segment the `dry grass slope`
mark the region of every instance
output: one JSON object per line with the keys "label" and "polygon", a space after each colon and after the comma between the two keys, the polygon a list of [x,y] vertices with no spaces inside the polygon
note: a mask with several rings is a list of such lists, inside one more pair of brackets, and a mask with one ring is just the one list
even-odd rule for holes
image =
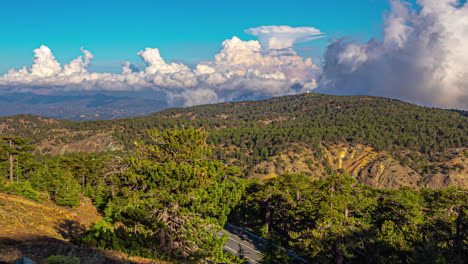
{"label": "dry grass slope", "polygon": [[28,257],[39,263],[43,263],[46,258],[51,255],[62,255],[76,257],[80,257],[80,263],[106,264],[141,263],[168,263],[168,262],[132,257],[122,253],[104,250],[78,247],[68,241],[78,235],[91,225],[101,219],[101,217],[89,199],[84,199],[79,207],[75,209],[71,209],[57,206],[50,202],[39,203],[22,197],[0,193],[0,263],[14,263],[23,257]]}

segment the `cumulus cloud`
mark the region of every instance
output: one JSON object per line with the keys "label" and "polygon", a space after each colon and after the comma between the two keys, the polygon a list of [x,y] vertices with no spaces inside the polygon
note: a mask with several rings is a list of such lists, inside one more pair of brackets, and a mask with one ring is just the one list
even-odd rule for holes
{"label": "cumulus cloud", "polygon": [[73,60],[68,64],[64,66],[63,73],[65,75],[71,75],[75,73],[85,73],[87,72],[87,68],[91,62],[91,61],[94,57],[94,55],[90,52],[81,48],[81,50],[85,57],[81,56],[80,55],[77,59]]}
{"label": "cumulus cloud", "polygon": [[134,72],[139,72],[139,70],[136,66],[131,63],[127,61],[125,62],[121,62],[122,66],[122,74],[130,74]]}
{"label": "cumulus cloud", "polygon": [[[243,41],[236,37],[226,40],[222,44],[223,49],[216,55],[214,60],[208,63],[197,65],[196,71],[199,75],[219,73],[228,78],[238,75],[238,76],[253,75],[267,79],[287,80],[292,80],[296,79],[304,81],[309,81],[315,78],[317,74],[318,67],[312,63],[310,58],[305,59],[297,55],[294,50],[269,50],[266,52],[261,52],[262,48],[261,44],[257,41],[252,40],[248,41]],[[215,82],[221,78],[215,78]]]}
{"label": "cumulus cloud", "polygon": [[311,27],[301,27],[279,26],[260,26],[262,27],[252,28],[245,30],[246,33],[257,37],[260,43],[264,49],[283,49],[292,48],[294,43],[297,43],[309,41],[319,38],[323,37],[323,33],[319,30],[315,28]]}
{"label": "cumulus cloud", "polygon": [[182,71],[189,71],[190,69],[186,66],[181,64],[173,63],[167,64],[162,58],[158,49],[156,48],[147,48],[143,51],[138,52],[138,54],[148,66],[145,71],[149,74],[153,74],[158,73],[164,74],[168,73],[169,74],[176,73]]}
{"label": "cumulus cloud", "polygon": [[407,2],[396,0],[391,0],[392,9],[385,18],[384,36],[382,40],[373,39],[366,43],[351,41],[345,38],[340,39],[329,46],[325,55],[322,75],[319,82],[319,91],[338,94],[365,94],[391,97],[426,105],[448,108],[455,108],[468,109],[468,50],[466,46],[468,39],[468,4],[455,0],[418,0],[419,9],[413,9]]}
{"label": "cumulus cloud", "polygon": [[34,58],[34,63],[31,69],[31,75],[39,77],[46,77],[51,76],[60,72],[61,68],[60,64],[57,62],[50,49],[44,45],[39,48],[34,50],[35,57]]}
{"label": "cumulus cloud", "polygon": [[118,91],[132,91],[151,90],[164,96],[169,104],[189,106],[199,104],[231,100],[250,99],[294,93],[317,87],[315,81],[318,71],[318,67],[312,63],[311,58],[305,59],[297,55],[294,50],[273,50],[263,47],[258,40],[243,41],[236,37],[223,41],[221,50],[212,61],[198,64],[192,69],[182,64],[165,61],[157,48],[147,48],[137,53],[146,64],[146,69],[139,71],[131,62],[122,62],[122,74],[102,73],[91,73],[86,70],[94,57],[92,53],[82,48],[82,55],[62,67],[57,61],[48,47],[42,46],[34,51],[35,55],[32,66],[28,68],[24,67],[19,70],[10,70],[7,74],[0,78],[0,88],[24,91],[47,88],[59,91],[93,91],[97,90]]}

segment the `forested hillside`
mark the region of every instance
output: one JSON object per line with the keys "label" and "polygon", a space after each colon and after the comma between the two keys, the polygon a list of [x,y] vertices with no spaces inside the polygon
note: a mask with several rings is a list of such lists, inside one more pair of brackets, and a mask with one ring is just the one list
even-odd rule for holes
{"label": "forested hillside", "polygon": [[[88,263],[87,259],[93,258],[92,263],[111,263],[94,248],[123,252],[129,260],[131,255],[180,263],[244,263],[241,247],[237,257],[221,249],[228,238],[220,232],[228,220],[266,239],[262,255],[262,263],[296,263],[285,251],[292,251],[311,263],[463,263],[468,255],[468,225],[467,190],[459,187],[415,190],[405,187],[394,190],[365,186],[346,174],[330,172],[324,175],[289,174],[271,175],[269,179],[247,178],[240,168],[230,165],[214,156],[215,146],[206,142],[208,134],[203,128],[176,128],[164,130],[152,129],[134,143],[135,153],[72,153],[61,155],[32,154],[34,147],[24,137],[2,136],[0,142],[1,173],[0,192],[10,194],[0,196],[0,220],[7,238],[7,252],[16,252],[18,257],[32,256],[47,263]],[[45,239],[18,241],[20,234],[39,232],[46,237],[57,237],[62,240],[49,243],[47,251],[42,250]],[[80,245],[80,251],[70,251],[65,255],[49,255],[67,241]],[[90,200],[94,206],[83,215],[83,205],[90,207]],[[35,224],[26,225],[24,219],[34,219]],[[15,199],[11,195],[22,196],[30,200]],[[88,219],[86,225],[81,224],[78,218]],[[60,219],[50,220],[53,214],[60,215]],[[3,251],[0,247],[0,260],[4,259]],[[76,219],[68,219],[68,214],[74,214]],[[62,262],[48,262],[53,260],[62,258]],[[17,201],[17,206],[12,206],[10,201]],[[8,199],[8,207],[1,202]]]}
{"label": "forested hillside", "polygon": [[208,141],[218,147],[216,153],[217,157],[241,168],[250,176],[265,178],[284,173],[305,173],[311,176],[322,176],[334,172],[344,172],[350,174],[361,182],[376,187],[397,188],[401,186],[437,188],[452,185],[468,187],[468,163],[467,159],[468,133],[468,119],[462,110],[458,112],[417,106],[396,100],[365,96],[336,96],[316,94],[303,94],[250,102],[228,103],[165,110],[146,117],[99,121],[75,122],[24,115],[0,118],[0,133],[21,136],[32,140],[37,146],[36,151],[42,153],[60,154],[72,152],[134,151],[134,140],[145,134],[146,129],[155,128],[164,129],[180,126],[204,127],[210,134]]}

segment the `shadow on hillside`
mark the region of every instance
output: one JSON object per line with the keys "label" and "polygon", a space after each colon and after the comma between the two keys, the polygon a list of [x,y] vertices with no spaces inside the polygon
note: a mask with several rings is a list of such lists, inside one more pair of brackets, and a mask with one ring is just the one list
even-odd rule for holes
{"label": "shadow on hillside", "polygon": [[80,263],[94,263],[98,264],[111,263],[119,264],[124,262],[115,261],[107,258],[101,254],[98,250],[78,247],[68,242],[48,237],[34,237],[16,240],[10,238],[0,237],[0,263],[15,263],[24,257],[28,257],[37,263],[44,263],[45,259],[52,255],[63,255],[71,257],[77,257],[80,259]]}
{"label": "shadow on hillside", "polygon": [[79,236],[85,231],[85,226],[76,221],[72,220],[63,220],[56,228],[57,232],[65,239],[71,240],[78,237]]}
{"label": "shadow on hillside", "polygon": [[[141,263],[127,260],[129,256],[127,254],[107,251],[103,251],[93,248],[78,246],[66,241],[44,236],[18,235],[14,237],[0,237],[0,264],[15,263],[24,257],[28,257],[38,264],[45,263],[45,259],[50,256],[55,255],[62,255],[70,257],[78,257],[81,263],[104,264],[136,264]],[[85,231],[85,228],[76,221],[66,220],[57,226],[57,230],[64,238],[71,239],[75,238]]]}

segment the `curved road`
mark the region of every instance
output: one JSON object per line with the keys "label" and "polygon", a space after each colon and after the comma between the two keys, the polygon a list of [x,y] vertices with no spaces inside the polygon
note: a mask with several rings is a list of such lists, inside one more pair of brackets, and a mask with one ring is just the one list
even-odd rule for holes
{"label": "curved road", "polygon": [[256,236],[250,236],[241,229],[229,224],[226,224],[224,231],[228,236],[228,240],[223,248],[226,251],[238,256],[242,255],[246,259],[247,263],[252,263],[250,264],[258,263],[261,259],[261,252],[263,249],[262,245],[264,241],[263,239],[255,237]]}
{"label": "curved road", "polygon": [[[222,250],[229,252],[238,256],[243,256],[246,260],[246,262],[252,264],[257,263],[261,260],[262,256],[262,251],[266,242],[266,240],[257,236],[252,233],[245,230],[241,228],[228,223],[226,223],[225,227],[223,232],[228,235],[228,240]],[[307,263],[307,261],[291,252],[286,251],[287,254],[297,260],[297,263]]]}

